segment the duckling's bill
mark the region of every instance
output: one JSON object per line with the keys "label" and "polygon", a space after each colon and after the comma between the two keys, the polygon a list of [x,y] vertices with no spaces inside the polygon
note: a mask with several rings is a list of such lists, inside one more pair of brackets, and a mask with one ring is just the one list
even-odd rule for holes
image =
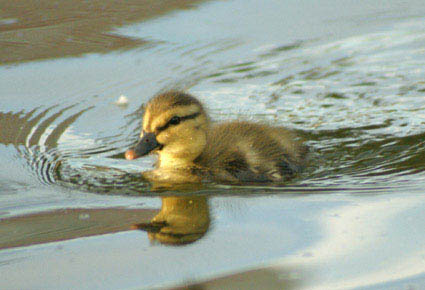
{"label": "duckling's bill", "polygon": [[160,143],[159,144],[154,133],[144,133],[142,138],[139,141],[134,148],[130,149],[125,152],[125,158],[128,160],[133,160],[144,156],[148,154],[155,149],[160,148],[162,147]]}

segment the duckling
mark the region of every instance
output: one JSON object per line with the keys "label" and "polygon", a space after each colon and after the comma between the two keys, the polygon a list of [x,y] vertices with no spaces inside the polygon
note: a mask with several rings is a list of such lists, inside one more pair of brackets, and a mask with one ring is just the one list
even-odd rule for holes
{"label": "duckling", "polygon": [[143,117],[143,126],[139,141],[136,146],[125,153],[126,159],[131,160],[153,153],[159,155],[155,170],[144,172],[144,177],[151,181],[184,182],[199,182],[205,180],[234,183],[247,182],[283,182],[295,173],[301,170],[305,162],[305,158],[308,150],[289,130],[281,127],[274,127],[259,123],[240,121],[232,121],[216,124],[212,123],[200,101],[187,93],[176,91],[172,91],[155,96],[147,103]]}

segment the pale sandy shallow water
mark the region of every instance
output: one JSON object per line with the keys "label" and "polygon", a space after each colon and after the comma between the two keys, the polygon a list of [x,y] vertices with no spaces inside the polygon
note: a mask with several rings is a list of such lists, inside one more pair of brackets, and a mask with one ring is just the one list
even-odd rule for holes
{"label": "pale sandy shallow water", "polygon": [[[420,1],[392,2],[306,1],[214,1],[198,3],[190,10],[165,11],[164,15],[112,25],[112,32],[129,41],[120,50],[112,45],[109,52],[94,50],[76,57],[77,52],[35,60],[8,61],[0,67],[0,277],[0,289],[107,288],[111,289],[148,288],[199,281],[260,268],[272,274],[270,288],[321,289],[420,289],[425,287],[425,64],[425,7]],[[215,120],[242,118],[283,125],[297,130],[312,148],[310,167],[284,187],[212,185],[176,191],[154,192],[138,178],[137,172],[150,168],[153,158],[127,162],[121,154],[136,141],[140,125],[141,107],[153,94],[170,88],[182,88],[200,97]],[[205,207],[196,217],[209,217],[196,241],[182,246],[169,246],[151,242],[146,232],[129,230],[135,219],[147,223],[168,196],[196,195]],[[2,46],[11,43],[9,32],[29,31],[24,28],[6,28],[19,22],[3,16],[7,21],[0,22]],[[114,104],[121,94],[129,99],[127,107]],[[116,215],[116,227],[112,229],[106,216]],[[75,216],[62,209],[84,209]],[[219,288],[224,285],[209,282],[204,287]],[[138,214],[123,214],[128,210],[141,210]],[[230,279],[222,283],[237,284]],[[47,27],[58,27],[49,22]],[[111,210],[118,207],[124,212]]]}

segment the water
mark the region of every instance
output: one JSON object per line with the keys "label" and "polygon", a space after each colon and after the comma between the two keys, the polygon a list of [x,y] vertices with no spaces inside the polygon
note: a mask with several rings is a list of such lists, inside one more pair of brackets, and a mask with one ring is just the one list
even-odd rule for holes
{"label": "water", "polygon": [[[425,7],[421,1],[338,1],[234,1],[185,2],[147,13],[142,6],[92,8],[100,15],[109,15],[108,26],[93,21],[93,30],[75,30],[78,25],[64,20],[67,12],[82,25],[95,20],[75,10],[58,9],[40,29],[31,33],[24,17],[7,6],[6,15],[0,14],[0,41],[4,55],[0,69],[0,260],[1,288],[81,288],[145,288],[191,282],[220,277],[204,285],[220,288],[236,285],[231,274],[252,270],[278,288],[284,287],[330,289],[419,289],[425,286],[424,214],[425,198]],[[126,161],[122,153],[138,139],[143,105],[152,95],[171,88],[184,89],[200,98],[214,120],[242,119],[263,121],[292,128],[305,138],[311,149],[309,165],[304,172],[282,187],[210,185],[157,191],[140,179],[138,172],[150,169],[154,158]],[[170,200],[194,211],[179,211],[168,238],[189,239],[181,248],[156,242],[144,231],[131,230],[136,220],[143,229],[160,208],[165,220],[174,214],[166,205]],[[122,94],[128,98],[128,105],[115,104]],[[179,218],[194,224],[193,228],[181,226]],[[65,49],[51,52],[55,40]],[[25,43],[32,45],[34,53],[26,53]],[[50,36],[28,38],[28,34]],[[241,277],[248,281],[252,272]]]}

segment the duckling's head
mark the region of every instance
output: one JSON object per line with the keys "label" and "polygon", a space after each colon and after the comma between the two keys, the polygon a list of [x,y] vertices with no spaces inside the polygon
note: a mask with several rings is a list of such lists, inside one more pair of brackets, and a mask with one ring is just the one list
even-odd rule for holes
{"label": "duckling's head", "polygon": [[206,145],[206,136],[209,125],[209,121],[205,111],[201,103],[195,98],[188,94],[180,92],[167,92],[154,97],[147,103],[143,117],[143,128],[140,137],[140,139],[135,148],[126,152],[126,158],[131,160],[140,157],[144,156],[152,152],[159,154],[159,168],[169,168],[184,167],[192,164],[193,160],[201,154]]}

